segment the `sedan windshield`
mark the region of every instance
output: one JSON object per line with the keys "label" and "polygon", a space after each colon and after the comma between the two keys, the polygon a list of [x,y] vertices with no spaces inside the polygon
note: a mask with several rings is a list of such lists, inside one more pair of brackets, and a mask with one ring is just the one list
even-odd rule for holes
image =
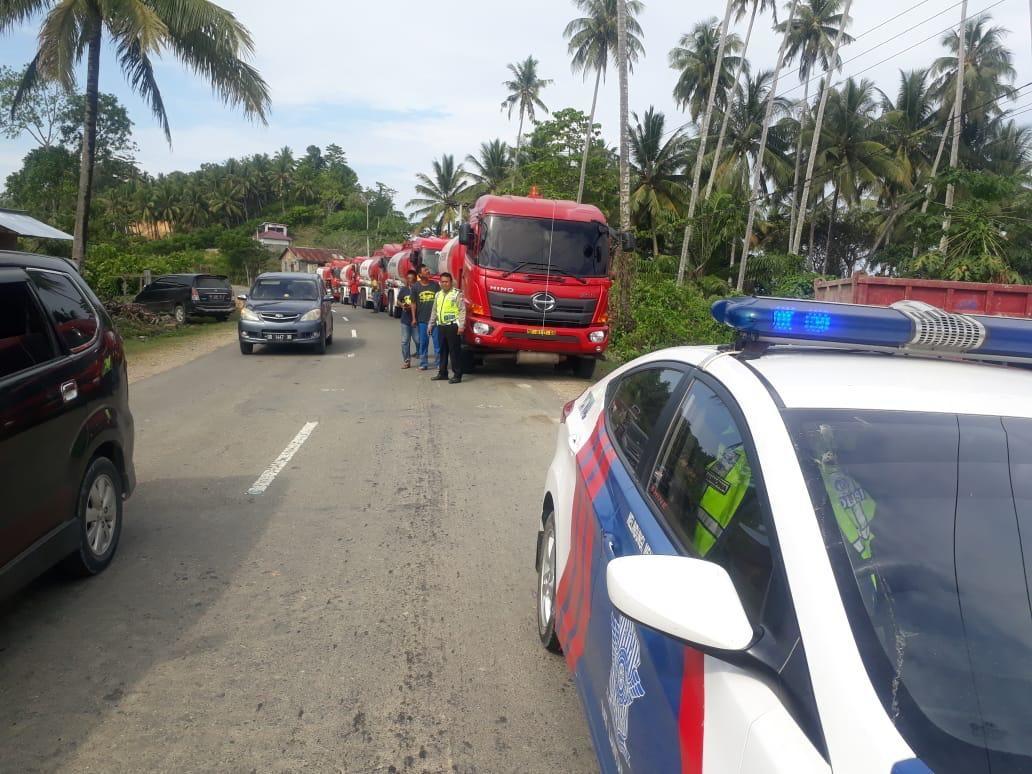
{"label": "sedan windshield", "polygon": [[937,774],[1013,774],[1032,771],[1032,619],[1028,581],[1032,568],[1032,419],[915,413],[793,410],[785,412],[862,658],[888,715],[917,755]]}
{"label": "sedan windshield", "polygon": [[320,296],[318,285],[312,281],[304,280],[274,279],[263,279],[256,282],[250,297],[255,300],[305,300],[312,301],[319,300]]}
{"label": "sedan windshield", "polygon": [[608,230],[601,223],[564,221],[547,219],[491,216],[484,221],[483,243],[478,255],[478,261],[481,266],[507,271],[546,272],[550,269],[556,273],[566,273],[578,277],[606,276],[609,256]]}

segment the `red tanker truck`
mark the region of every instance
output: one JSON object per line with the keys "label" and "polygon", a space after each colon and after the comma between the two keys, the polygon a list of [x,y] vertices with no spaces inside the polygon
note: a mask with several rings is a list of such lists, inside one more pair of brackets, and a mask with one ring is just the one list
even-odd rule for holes
{"label": "red tanker truck", "polygon": [[448,242],[448,238],[434,237],[417,237],[406,241],[402,250],[394,255],[387,264],[387,309],[395,318],[400,318],[401,312],[396,303],[399,291],[404,285],[406,273],[410,270],[418,271],[421,266],[425,265],[429,268],[431,276],[435,281],[439,280],[439,272],[443,269],[440,258],[441,251]]}
{"label": "red tanker truck", "polygon": [[568,364],[579,377],[591,378],[609,343],[610,241],[614,238],[622,238],[625,249],[633,249],[633,237],[610,230],[601,211],[593,205],[542,198],[486,195],[480,198],[471,211],[469,221],[461,225],[457,244],[444,247],[451,273],[459,280],[468,314],[463,336],[466,365],[473,367],[488,357],[509,357],[519,363]]}
{"label": "red tanker truck", "polygon": [[[385,244],[383,248],[375,251],[372,257],[362,262],[359,270],[361,287],[360,296],[360,305],[364,308],[373,309],[375,303],[379,300],[379,311],[387,311],[387,284],[388,280],[387,267],[389,260],[403,249],[401,244]],[[382,291],[377,295],[376,290]]]}

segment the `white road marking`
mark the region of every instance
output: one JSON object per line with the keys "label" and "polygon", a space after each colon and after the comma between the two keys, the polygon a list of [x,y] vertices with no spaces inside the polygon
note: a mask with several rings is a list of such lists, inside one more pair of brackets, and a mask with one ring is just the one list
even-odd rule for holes
{"label": "white road marking", "polygon": [[342,315],[341,318],[343,322],[349,322],[349,318],[345,316]]}
{"label": "white road marking", "polygon": [[518,387],[522,389],[530,390],[533,389],[531,385],[526,383],[518,383]]}
{"label": "white road marking", "polygon": [[353,358],[355,357],[355,353],[348,353],[347,356],[347,358]]}
{"label": "white road marking", "polygon": [[264,493],[272,482],[290,461],[318,425],[318,422],[307,422],[299,432],[272,464],[269,468],[265,470],[248,491],[248,495],[260,495]]}
{"label": "white road marking", "polygon": [[358,337],[357,330],[355,329],[351,329],[351,332],[352,338],[356,338]]}

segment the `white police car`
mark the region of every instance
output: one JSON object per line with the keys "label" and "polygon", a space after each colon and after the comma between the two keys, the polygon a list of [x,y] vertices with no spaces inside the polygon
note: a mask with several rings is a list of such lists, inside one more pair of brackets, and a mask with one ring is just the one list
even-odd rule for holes
{"label": "white police car", "polygon": [[548,473],[538,544],[538,630],[547,648],[562,650],[579,689],[602,771],[608,772],[784,772],[1015,774],[1032,770],[1032,371],[974,360],[1032,360],[1032,322],[960,315],[909,302],[890,309],[748,297],[716,303],[713,315],[741,331],[739,345],[726,351],[692,347],[661,351],[626,365],[564,407],[556,454]]}

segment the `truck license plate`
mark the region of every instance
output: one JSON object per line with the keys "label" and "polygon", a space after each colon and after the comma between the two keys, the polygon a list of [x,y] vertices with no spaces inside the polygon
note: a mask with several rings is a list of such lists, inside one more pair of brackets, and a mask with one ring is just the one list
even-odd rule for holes
{"label": "truck license plate", "polygon": [[528,330],[529,335],[548,337],[556,335],[556,330],[547,328],[532,328]]}

